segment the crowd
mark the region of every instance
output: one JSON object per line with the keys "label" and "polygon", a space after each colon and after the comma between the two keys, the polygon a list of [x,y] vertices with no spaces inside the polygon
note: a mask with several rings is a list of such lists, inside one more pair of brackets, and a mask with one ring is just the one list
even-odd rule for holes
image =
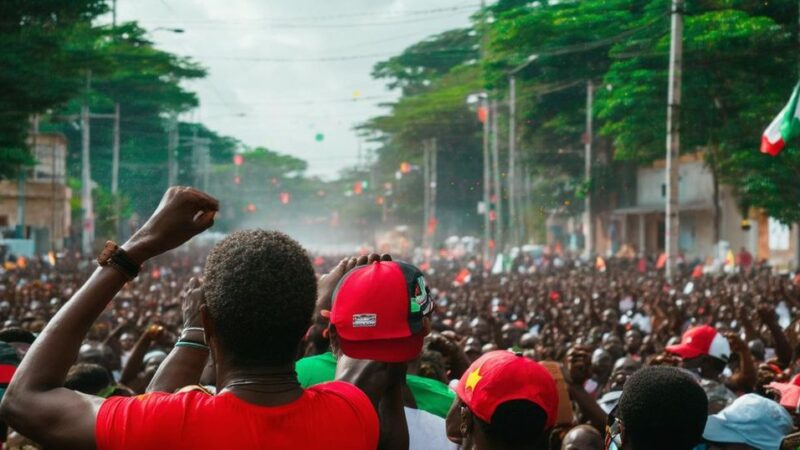
{"label": "crowd", "polygon": [[518,255],[506,269],[493,274],[476,255],[405,255],[309,256],[293,239],[279,232],[244,231],[231,234],[209,250],[182,244],[212,225],[217,201],[191,188],[172,188],[148,222],[125,245],[107,244],[95,261],[68,254],[55,261],[32,260],[0,272],[0,414],[5,448],[191,449],[212,448],[339,449],[727,449],[800,449],[800,296],[800,280],[751,263],[734,273],[700,273],[688,265],[668,282],[656,261],[612,257],[600,267],[556,255]]}

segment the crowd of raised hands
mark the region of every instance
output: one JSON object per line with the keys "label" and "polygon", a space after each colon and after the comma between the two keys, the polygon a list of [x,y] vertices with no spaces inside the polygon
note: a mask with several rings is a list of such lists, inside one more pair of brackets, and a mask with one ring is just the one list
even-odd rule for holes
{"label": "crowd of raised hands", "polygon": [[[315,300],[307,318],[308,326],[293,356],[302,387],[310,363],[330,354],[336,380],[349,382],[364,391],[377,412],[380,427],[379,448],[442,448],[415,441],[415,425],[407,411],[403,421],[395,415],[404,408],[424,410],[444,421],[447,412],[416,393],[411,381],[421,379],[443,399],[460,401],[475,414],[478,407],[456,394],[482,377],[472,366],[489,366],[481,359],[508,349],[518,357],[542,363],[551,373],[558,396],[556,417],[547,409],[546,434],[537,438],[537,448],[593,449],[614,447],[607,437],[627,381],[650,366],[673,366],[692,377],[706,394],[708,415],[734,411],[739,403],[755,395],[778,404],[791,420],[780,431],[779,445],[791,435],[798,412],[800,360],[800,284],[792,275],[772,273],[768,268],[698,276],[686,270],[670,281],[654,266],[624,259],[608,259],[604,270],[559,256],[518,256],[507,271],[492,274],[477,255],[452,256],[442,251],[419,261],[408,255],[305,255],[316,275]],[[57,388],[63,387],[91,398],[130,397],[152,392],[173,392],[195,384],[210,392],[235,391],[237,380],[219,379],[221,373],[208,353],[175,350],[197,344],[214,354],[208,323],[218,305],[207,305],[205,266],[210,248],[187,245],[166,254],[213,224],[216,200],[190,188],[173,188],[145,226],[123,248],[142,271],[131,281],[112,270],[103,272],[91,258],[67,253],[54,263],[39,259],[0,274],[0,370],[7,365],[17,372],[3,403],[2,415],[9,423],[5,448],[37,448],[41,445],[68,442],[55,448],[86,448],[79,444],[95,439],[61,430],[80,425],[40,412],[27,418],[25,410],[49,407],[52,396],[80,412],[84,406],[92,426],[103,400],[74,401]],[[431,304],[421,322],[422,349],[415,358],[399,363],[352,358],[348,350],[349,337],[343,327],[330,327],[338,291],[357,269],[404,260],[425,268],[422,288]],[[466,448],[490,448],[461,419],[461,427],[442,429],[442,437]],[[371,324],[369,315],[361,314],[352,331]],[[766,448],[748,441],[735,441],[753,448]]]}

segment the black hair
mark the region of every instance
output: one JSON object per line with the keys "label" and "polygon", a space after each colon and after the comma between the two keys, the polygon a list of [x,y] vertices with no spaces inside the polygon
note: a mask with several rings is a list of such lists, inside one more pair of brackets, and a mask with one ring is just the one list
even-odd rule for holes
{"label": "black hair", "polygon": [[636,450],[690,450],[701,441],[708,413],[708,399],[703,389],[690,375],[677,368],[662,366],[644,368],[634,373],[626,382],[619,403],[619,416],[623,425],[625,440],[629,441],[632,448]]}
{"label": "black hair", "polygon": [[285,234],[277,231],[249,230],[234,232],[218,243],[211,251],[205,265],[204,295],[210,317],[214,324],[217,338],[231,364],[241,367],[275,366],[292,362],[297,354],[299,344],[309,327],[316,299],[317,285],[313,267],[306,251],[294,240]]}
{"label": "black hair", "polygon": [[97,364],[85,363],[79,363],[70,367],[64,386],[69,389],[94,396],[112,384],[113,380],[107,369]]}
{"label": "black hair", "polygon": [[0,341],[11,343],[22,343],[33,344],[36,336],[32,333],[19,327],[11,327],[0,330]]}
{"label": "black hair", "polygon": [[547,414],[540,406],[528,400],[510,400],[499,405],[495,410],[491,418],[491,422],[487,423],[475,416],[475,420],[489,441],[501,446],[519,448],[534,448],[546,431]]}

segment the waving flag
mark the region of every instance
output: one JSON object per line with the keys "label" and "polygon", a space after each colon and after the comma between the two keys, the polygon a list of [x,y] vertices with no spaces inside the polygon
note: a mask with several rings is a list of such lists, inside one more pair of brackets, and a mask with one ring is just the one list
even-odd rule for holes
{"label": "waving flag", "polygon": [[762,137],[761,147],[760,152],[773,156],[777,156],[781,151],[789,140],[800,135],[800,110],[798,110],[798,96],[800,89],[800,83],[795,88],[789,102],[775,118],[765,131]]}

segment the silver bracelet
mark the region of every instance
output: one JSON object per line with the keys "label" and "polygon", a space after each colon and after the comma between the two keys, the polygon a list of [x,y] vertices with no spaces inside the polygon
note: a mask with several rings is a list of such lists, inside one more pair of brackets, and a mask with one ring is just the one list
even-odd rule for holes
{"label": "silver bracelet", "polygon": [[187,333],[189,332],[196,331],[202,332],[204,336],[205,329],[201,327],[187,327],[182,330],[180,337],[180,339],[184,339],[185,338]]}

